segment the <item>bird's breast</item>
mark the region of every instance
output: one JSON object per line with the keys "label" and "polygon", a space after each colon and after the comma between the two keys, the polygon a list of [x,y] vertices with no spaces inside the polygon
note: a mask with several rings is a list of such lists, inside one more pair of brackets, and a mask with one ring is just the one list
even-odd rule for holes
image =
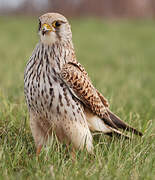
{"label": "bird's breast", "polygon": [[46,64],[44,65],[38,65],[41,63],[37,63],[34,67],[30,69],[30,65],[26,67],[25,80],[24,84],[25,94],[27,102],[29,109],[32,109],[40,114],[44,114],[44,116],[49,116],[47,115],[52,114],[52,116],[62,115],[63,117],[68,111],[69,113],[68,114],[73,112],[72,108],[76,107],[77,102],[76,102],[65,83],[63,82],[59,76],[59,75],[53,67],[49,67],[47,68]]}

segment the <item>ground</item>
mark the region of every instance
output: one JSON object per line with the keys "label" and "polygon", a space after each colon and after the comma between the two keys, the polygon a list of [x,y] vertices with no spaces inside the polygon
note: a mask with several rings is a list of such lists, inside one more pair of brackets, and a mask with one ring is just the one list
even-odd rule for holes
{"label": "ground", "polygon": [[142,21],[112,20],[80,19],[71,19],[74,43],[78,60],[85,66],[94,84],[108,99],[111,105],[111,110],[121,117],[122,119],[143,132],[144,136],[141,138],[133,136],[131,141],[122,139],[118,140],[114,138],[112,139],[104,135],[99,135],[94,138],[95,153],[95,157],[91,157],[85,152],[77,152],[77,158],[73,164],[70,155],[66,151],[65,145],[60,145],[55,138],[53,144],[44,148],[38,160],[35,155],[35,147],[29,125],[29,118],[23,91],[23,82],[24,68],[38,40],[37,31],[37,18],[13,17],[1,17],[0,38],[0,179],[68,179],[104,179],[111,180],[140,179],[151,180],[155,179],[155,143],[154,139],[155,133],[155,78],[155,32],[154,34],[155,25],[153,21],[149,20]]}

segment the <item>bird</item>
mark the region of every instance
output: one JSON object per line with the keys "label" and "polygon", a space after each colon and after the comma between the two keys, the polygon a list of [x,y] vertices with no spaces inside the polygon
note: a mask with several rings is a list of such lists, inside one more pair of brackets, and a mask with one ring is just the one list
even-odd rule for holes
{"label": "bird", "polygon": [[64,143],[68,146],[72,145],[74,150],[84,150],[85,147],[87,151],[90,155],[94,151],[93,140],[93,132],[101,132],[112,137],[113,136],[129,138],[128,136],[123,134],[124,130],[129,131],[137,135],[142,136],[141,132],[124,122],[110,110],[110,106],[107,99],[94,87],[84,67],[77,60],[72,40],[72,36],[71,27],[67,19],[62,15],[58,13],[47,13],[39,17],[39,26],[38,28],[39,40],[26,66],[24,74],[24,91],[30,119],[30,127],[36,148],[36,154],[39,155],[43,146],[51,139],[53,133],[55,134],[60,143]]}

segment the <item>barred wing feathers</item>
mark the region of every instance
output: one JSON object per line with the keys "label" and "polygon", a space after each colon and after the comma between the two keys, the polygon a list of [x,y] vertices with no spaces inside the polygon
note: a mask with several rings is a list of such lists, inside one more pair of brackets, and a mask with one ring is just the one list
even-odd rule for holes
{"label": "barred wing feathers", "polygon": [[118,130],[118,128],[124,129],[125,130],[130,131],[138,135],[142,136],[142,133],[131,127],[125,123],[118,117],[109,110],[109,106],[108,102],[104,96],[99,92],[96,89],[92,84],[89,78],[87,73],[80,63],[76,62],[69,62],[64,65],[61,72],[61,76],[63,80],[68,86],[76,95],[80,101],[96,115],[104,121],[105,125],[106,125],[113,129]]}

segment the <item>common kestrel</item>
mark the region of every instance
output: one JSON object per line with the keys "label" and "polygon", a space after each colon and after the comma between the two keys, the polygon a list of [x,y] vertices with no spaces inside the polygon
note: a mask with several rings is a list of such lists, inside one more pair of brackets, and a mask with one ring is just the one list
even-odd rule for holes
{"label": "common kestrel", "polygon": [[72,40],[72,34],[70,26],[67,20],[63,15],[56,13],[49,13],[42,15],[39,19],[39,30],[40,41],[36,46],[26,66],[24,78],[24,88],[25,94],[30,116],[30,126],[37,150],[37,154],[39,154],[42,147],[51,136],[52,132],[55,133],[60,142],[64,142],[67,144],[72,144],[75,149],[83,149],[85,146],[89,154],[93,152],[92,134],[90,133],[95,131],[102,132],[111,136],[114,134],[118,136],[122,135],[119,129],[130,131],[138,135],[142,136],[142,133],[131,127],[125,123],[118,117],[110,111],[108,102],[105,98],[92,84],[85,69],[81,65],[76,58]]}

